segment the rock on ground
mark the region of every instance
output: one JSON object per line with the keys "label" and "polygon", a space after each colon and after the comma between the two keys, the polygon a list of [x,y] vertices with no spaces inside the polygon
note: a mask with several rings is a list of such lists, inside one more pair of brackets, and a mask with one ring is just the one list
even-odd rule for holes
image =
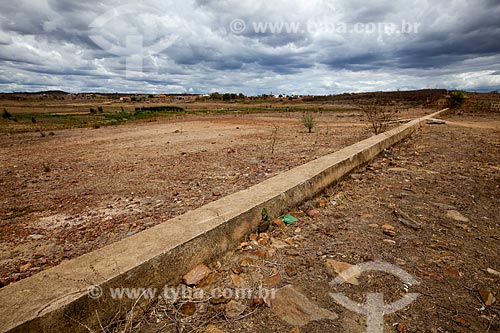
{"label": "rock on ground", "polygon": [[338,315],[328,310],[319,307],[313,303],[304,295],[298,292],[291,284],[277,290],[275,297],[271,301],[271,309],[279,318],[293,326],[302,326],[308,324],[309,322],[324,319],[334,320],[338,318]]}

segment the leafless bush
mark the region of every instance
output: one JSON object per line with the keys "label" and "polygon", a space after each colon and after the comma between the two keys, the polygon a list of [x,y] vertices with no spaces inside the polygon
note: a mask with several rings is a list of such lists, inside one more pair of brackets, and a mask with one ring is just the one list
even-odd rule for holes
{"label": "leafless bush", "polygon": [[393,118],[394,113],[391,107],[380,105],[373,103],[374,104],[359,105],[359,107],[364,114],[367,118],[371,125],[373,132],[377,135],[386,131]]}

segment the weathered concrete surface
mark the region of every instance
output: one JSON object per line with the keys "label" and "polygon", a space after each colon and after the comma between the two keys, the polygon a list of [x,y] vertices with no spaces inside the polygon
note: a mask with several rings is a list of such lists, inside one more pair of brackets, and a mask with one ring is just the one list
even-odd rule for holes
{"label": "weathered concrete surface", "polygon": [[[109,294],[109,288],[123,287],[134,288],[149,287],[161,289],[166,285],[179,283],[182,276],[197,264],[209,262],[228,251],[236,248],[243,237],[258,228],[262,209],[266,208],[271,216],[279,215],[286,209],[311,198],[355,168],[369,161],[382,151],[412,134],[429,118],[437,117],[443,110],[355,144],[279,175],[238,193],[233,194],[116,243],[62,264],[29,278],[0,289],[0,330],[6,332],[52,332],[89,331],[86,327],[99,329],[99,321],[106,323],[119,312],[127,311],[135,300],[113,300]],[[88,288],[95,285],[104,290],[103,296],[96,300],[89,297]]]}

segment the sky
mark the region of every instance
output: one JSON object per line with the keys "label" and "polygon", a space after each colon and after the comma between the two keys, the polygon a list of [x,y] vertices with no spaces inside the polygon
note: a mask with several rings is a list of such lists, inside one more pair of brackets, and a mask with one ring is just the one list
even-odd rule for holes
{"label": "sky", "polygon": [[58,90],[73,92],[201,93],[221,92],[241,92],[247,95],[270,94],[299,94],[324,95],[348,92],[403,90],[430,88],[461,89],[472,91],[492,91],[500,88],[500,0],[409,0],[403,1],[383,0],[176,0],[123,1],[107,0],[18,0],[0,2],[0,92]]}

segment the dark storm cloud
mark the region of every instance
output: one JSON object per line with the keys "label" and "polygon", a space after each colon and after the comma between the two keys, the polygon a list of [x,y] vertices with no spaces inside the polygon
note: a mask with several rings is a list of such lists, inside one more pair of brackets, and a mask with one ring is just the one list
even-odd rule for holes
{"label": "dark storm cloud", "polygon": [[402,49],[395,52],[399,65],[406,68],[421,67],[431,68],[444,66],[456,63],[472,58],[491,56],[499,57],[500,53],[500,25],[497,18],[500,17],[500,4],[493,4],[489,6],[481,6],[481,3],[476,3],[473,10],[464,14],[464,16],[457,15],[454,24],[450,26],[445,30],[435,31],[422,27],[422,32],[413,42]]}
{"label": "dark storm cloud", "polygon": [[[95,89],[103,91],[189,91],[194,92],[227,91],[242,91],[248,94],[275,92],[320,94],[347,91],[437,87],[480,89],[492,89],[500,84],[500,23],[500,3],[494,0],[480,1],[429,2],[424,0],[395,1],[375,0],[368,2],[361,0],[277,0],[270,2],[259,0],[152,0],[139,3],[122,0],[93,0],[84,2],[60,0],[22,0],[0,3],[0,91],[58,88],[73,91]],[[126,53],[128,36],[142,36],[144,44],[142,72],[131,80],[125,76],[127,56],[109,49],[109,44]],[[417,31],[395,34],[350,31],[355,24],[391,23],[399,26],[403,22],[419,25]],[[255,31],[254,23],[297,23],[301,28],[294,31]],[[246,26],[244,31],[231,31],[231,23],[237,19],[243,20]],[[346,24],[348,31],[331,30],[332,24]],[[104,45],[91,36],[100,35],[108,44]],[[160,40],[165,48],[151,49]],[[308,29],[312,21],[314,29]]]}

